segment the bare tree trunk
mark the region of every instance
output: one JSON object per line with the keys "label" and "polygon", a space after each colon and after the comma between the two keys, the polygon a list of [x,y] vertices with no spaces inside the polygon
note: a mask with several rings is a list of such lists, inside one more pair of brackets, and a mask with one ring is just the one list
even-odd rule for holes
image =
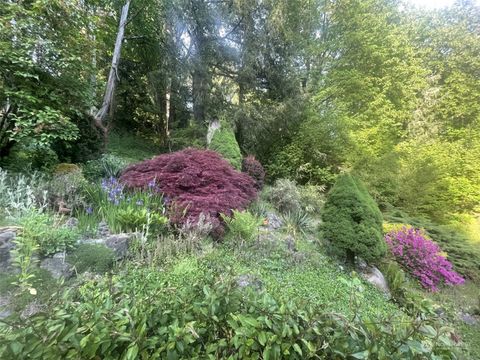
{"label": "bare tree trunk", "polygon": [[131,0],[127,0],[122,8],[113,56],[102,105],[96,114],[93,115],[95,125],[102,131],[105,142],[106,143],[108,139],[108,127],[106,124],[107,115],[110,113],[118,77],[118,67],[120,60],[121,49],[123,41],[126,24]]}
{"label": "bare tree trunk", "polygon": [[168,145],[169,141],[169,137],[170,133],[169,128],[169,124],[171,115],[170,111],[171,107],[170,105],[171,95],[171,81],[169,77],[167,80],[165,99],[165,141]]}

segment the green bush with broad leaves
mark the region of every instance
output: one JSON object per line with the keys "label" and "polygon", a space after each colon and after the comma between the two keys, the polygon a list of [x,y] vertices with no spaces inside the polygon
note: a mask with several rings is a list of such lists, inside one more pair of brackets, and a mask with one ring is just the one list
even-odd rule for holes
{"label": "green bush with broad leaves", "polygon": [[386,245],[383,238],[382,225],[382,215],[377,205],[361,182],[348,174],[344,174],[339,176],[334,186],[328,194],[322,215],[323,222],[321,229],[323,237],[329,244],[332,252],[340,256],[345,256],[352,263],[355,256],[359,256],[368,262],[379,260],[386,254]]}
{"label": "green bush with broad leaves", "polygon": [[43,256],[49,256],[59,252],[63,252],[74,248],[79,236],[77,232],[63,225],[60,218],[52,216],[47,213],[41,213],[37,211],[32,211],[31,213],[19,220],[19,224],[21,227],[21,233],[20,237],[21,241],[34,242],[38,247],[39,253]]}
{"label": "green bush with broad leaves", "polygon": [[[62,358],[103,359],[215,359],[231,357],[237,359],[335,359],[391,359],[424,358],[455,359],[451,329],[435,322],[428,306],[416,307],[414,318],[405,316],[373,322],[363,321],[357,316],[350,319],[338,314],[323,312],[321,307],[301,306],[295,303],[249,287],[240,287],[234,274],[228,268],[219,272],[196,265],[180,263],[168,274],[148,268],[133,268],[119,275],[101,277],[89,280],[77,290],[72,289],[57,297],[49,314],[39,313],[26,321],[0,323],[0,357],[7,359],[58,359]],[[352,298],[360,281],[356,279],[349,283]],[[181,286],[190,281],[190,286]]]}

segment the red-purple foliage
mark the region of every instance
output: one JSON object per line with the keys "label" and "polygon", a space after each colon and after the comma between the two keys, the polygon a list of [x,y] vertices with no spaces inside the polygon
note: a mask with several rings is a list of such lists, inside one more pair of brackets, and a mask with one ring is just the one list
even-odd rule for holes
{"label": "red-purple foliage", "polygon": [[221,233],[221,225],[220,214],[231,216],[231,209],[243,209],[256,197],[255,182],[247,175],[234,170],[231,165],[215,152],[208,150],[187,149],[180,151],[162,155],[127,167],[123,172],[119,180],[129,188],[148,188],[148,184],[154,181],[164,195],[164,199],[171,204],[171,221],[175,223],[182,223],[189,219],[196,220],[201,213],[210,215],[216,221],[214,233]]}
{"label": "red-purple foliage", "polygon": [[242,172],[246,173],[255,180],[255,187],[259,190],[263,188],[265,173],[264,169],[261,163],[257,160],[256,160],[254,156],[250,155],[243,159],[242,164]]}

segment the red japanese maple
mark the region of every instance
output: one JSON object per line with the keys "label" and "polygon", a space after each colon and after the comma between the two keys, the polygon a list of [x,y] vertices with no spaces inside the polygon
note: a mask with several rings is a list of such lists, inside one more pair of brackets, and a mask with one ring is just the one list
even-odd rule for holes
{"label": "red japanese maple", "polygon": [[232,209],[244,209],[256,197],[255,182],[249,175],[237,171],[216,152],[208,150],[187,149],[169,154],[163,154],[154,158],[127,167],[121,175],[120,180],[128,188],[146,189],[153,181],[164,195],[166,202],[170,204],[171,214],[171,221],[175,223],[182,223],[190,219],[196,220],[201,213],[210,215],[216,223],[214,224],[216,233],[221,233],[221,221],[220,214],[231,215]]}

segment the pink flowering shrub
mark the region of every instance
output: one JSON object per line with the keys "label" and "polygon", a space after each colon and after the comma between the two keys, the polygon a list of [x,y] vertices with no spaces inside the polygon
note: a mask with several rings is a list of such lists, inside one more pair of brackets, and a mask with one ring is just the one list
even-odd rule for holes
{"label": "pink flowering shrub", "polygon": [[405,268],[411,275],[418,279],[423,287],[433,291],[438,290],[438,286],[443,282],[448,285],[456,285],[464,283],[464,279],[452,269],[452,265],[446,258],[441,255],[441,249],[437,244],[425,237],[424,233],[418,229],[404,227],[398,230],[393,230],[385,235],[385,240],[391,253],[399,264]]}

